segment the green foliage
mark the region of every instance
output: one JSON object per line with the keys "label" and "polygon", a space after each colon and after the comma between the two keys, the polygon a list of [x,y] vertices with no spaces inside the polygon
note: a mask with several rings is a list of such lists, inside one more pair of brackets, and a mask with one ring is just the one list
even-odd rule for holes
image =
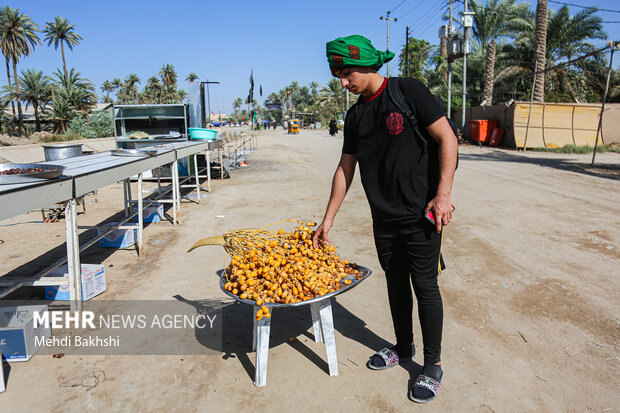
{"label": "green foliage", "polygon": [[95,133],[89,126],[87,121],[80,117],[75,117],[69,121],[67,130],[67,134],[72,135],[77,135],[84,139],[88,139],[96,137]]}
{"label": "green foliage", "polygon": [[[530,100],[535,57],[536,33],[535,13],[530,4],[511,0],[473,0],[470,4],[475,13],[472,34],[472,51],[467,57],[467,105],[479,105],[483,100],[485,72],[486,49],[490,40],[495,40],[497,44],[493,77],[493,103],[500,103],[512,100]],[[584,9],[573,13],[565,6],[556,11],[549,10],[546,53],[548,70],[545,76],[545,102],[600,102],[604,93],[608,62],[609,50],[576,62],[555,67],[560,63],[575,59],[593,52],[596,48],[592,42],[596,39],[603,39],[607,36],[602,29],[602,19],[596,15],[595,9]],[[427,84],[432,92],[447,100],[447,60],[439,54],[438,47],[429,46],[431,56],[424,55],[425,49],[418,39],[410,39],[409,52],[416,48],[415,60],[410,54],[409,76],[418,78]],[[452,62],[452,110],[461,108],[463,60],[457,59]],[[620,102],[620,72],[616,69],[612,74],[608,102]],[[400,73],[404,75],[404,44],[401,50]]]}
{"label": "green foliage", "polygon": [[78,136],[82,139],[98,138],[111,136],[114,134],[113,127],[113,120],[112,115],[106,112],[95,112],[88,117],[88,121],[80,117],[75,117],[69,121],[66,135],[73,136]]}
{"label": "green foliage", "polygon": [[[569,154],[585,154],[592,153],[594,149],[592,146],[587,145],[583,146],[571,145],[566,145],[560,148],[532,148],[531,151],[542,152],[562,153]],[[611,152],[620,153],[620,147],[612,145],[597,145],[597,153]]]}
{"label": "green foliage", "polygon": [[114,136],[113,117],[109,112],[101,111],[99,112],[95,112],[90,115],[88,121],[89,126],[94,131],[96,138]]}
{"label": "green foliage", "polygon": [[431,63],[430,54],[432,47],[427,41],[411,37],[410,36],[407,48],[403,47],[400,54],[400,63],[399,61],[400,76],[415,78],[421,81],[425,81],[425,72]]}

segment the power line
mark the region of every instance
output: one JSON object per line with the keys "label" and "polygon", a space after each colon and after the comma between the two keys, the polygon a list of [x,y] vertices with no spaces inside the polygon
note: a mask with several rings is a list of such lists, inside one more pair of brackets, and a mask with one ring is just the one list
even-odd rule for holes
{"label": "power line", "polygon": [[442,10],[441,15],[440,17],[431,22],[431,24],[426,26],[424,30],[417,35],[420,35],[425,34],[425,33],[436,25],[443,17],[445,13],[448,9],[446,8]]}
{"label": "power line", "polygon": [[598,7],[584,6],[578,4],[563,2],[551,0],[548,0],[549,3],[553,3],[582,8],[587,9],[594,9],[597,11],[611,12],[616,13],[620,13],[620,10],[616,10],[597,8]]}
{"label": "power line", "polygon": [[423,4],[423,0],[419,0],[421,1],[415,6],[403,14],[398,18],[402,18],[418,8],[419,6]]}
{"label": "power line", "polygon": [[431,7],[422,17],[416,20],[422,21],[423,23],[417,26],[413,26],[416,28],[412,32],[412,36],[417,36],[421,34],[421,27],[425,27],[424,31],[428,30],[427,26],[428,20],[432,15],[440,11],[442,15],[444,14],[443,9],[444,5],[440,3],[434,6],[436,7]]}
{"label": "power line", "polygon": [[393,12],[408,0],[404,0],[402,1],[395,7],[390,10]]}
{"label": "power line", "polygon": [[[429,13],[421,20],[426,22],[418,26],[414,32],[414,36],[419,36],[423,34],[436,24],[436,22],[442,18],[445,13],[447,9],[442,6],[445,6],[440,3],[438,8],[436,7]],[[437,12],[440,12],[440,17],[434,20],[430,20],[431,16]]]}

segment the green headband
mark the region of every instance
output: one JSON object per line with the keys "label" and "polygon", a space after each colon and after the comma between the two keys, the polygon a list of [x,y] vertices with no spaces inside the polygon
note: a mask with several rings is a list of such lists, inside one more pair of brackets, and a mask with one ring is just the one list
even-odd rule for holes
{"label": "green headband", "polygon": [[377,70],[386,62],[390,61],[394,57],[394,53],[388,50],[384,52],[376,49],[372,44],[369,39],[359,35],[353,35],[345,37],[341,37],[326,43],[326,53],[330,68],[353,66],[371,67]]}

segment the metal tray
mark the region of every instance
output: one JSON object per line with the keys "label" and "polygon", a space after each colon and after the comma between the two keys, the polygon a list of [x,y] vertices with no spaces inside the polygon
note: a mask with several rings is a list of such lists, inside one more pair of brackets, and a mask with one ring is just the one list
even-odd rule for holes
{"label": "metal tray", "polygon": [[[340,289],[322,296],[296,303],[283,304],[277,303],[268,303],[262,304],[270,308],[296,307],[314,303],[319,301],[324,300],[345,292],[353,288],[369,277],[373,272],[369,269],[356,264],[354,268],[355,268],[363,275],[358,281],[355,274],[347,274],[347,276],[340,281]],[[226,278],[226,273],[227,269],[223,269],[216,272],[220,278],[220,287],[224,293],[237,301],[251,305],[256,305],[254,300],[241,299],[239,296],[233,294],[225,289],[224,287],[227,281]],[[348,285],[344,284],[344,279],[351,279],[352,283]]]}
{"label": "metal tray", "polygon": [[45,164],[0,164],[0,171],[3,171],[15,168],[25,169],[32,168],[40,168],[45,170],[43,172],[9,175],[0,175],[0,184],[15,184],[35,182],[56,178],[62,175],[65,167],[61,165]]}
{"label": "metal tray", "polygon": [[154,156],[158,154],[158,150],[138,149],[121,149],[117,150],[111,150],[111,154],[115,156],[138,157],[150,156]]}

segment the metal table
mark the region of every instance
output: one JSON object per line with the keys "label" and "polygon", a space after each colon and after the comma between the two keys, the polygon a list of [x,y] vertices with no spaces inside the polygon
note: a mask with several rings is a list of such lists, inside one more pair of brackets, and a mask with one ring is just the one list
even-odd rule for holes
{"label": "metal table", "polygon": [[[22,184],[0,185],[0,220],[8,218],[56,203],[66,202],[65,214],[67,249],[67,257],[60,260],[33,277],[5,278],[0,276],[0,285],[9,287],[0,292],[0,299],[23,285],[42,286],[70,285],[71,311],[80,311],[82,306],[81,277],[76,202],[76,198],[113,183],[126,180],[131,176],[138,175],[138,252],[142,256],[143,242],[143,224],[142,173],[169,163],[173,164],[173,180],[172,184],[174,215],[177,216],[177,207],[180,196],[178,174],[178,149],[183,158],[207,149],[209,144],[201,142],[183,142],[163,145],[157,148],[158,155],[143,157],[123,157],[115,156],[108,152],[49,162],[67,167],[63,175],[57,179]],[[69,279],[62,277],[42,277],[67,261]],[[87,248],[95,243],[104,234],[85,244],[82,249]],[[132,215],[115,227],[105,227],[110,231],[116,229],[134,215]]]}

